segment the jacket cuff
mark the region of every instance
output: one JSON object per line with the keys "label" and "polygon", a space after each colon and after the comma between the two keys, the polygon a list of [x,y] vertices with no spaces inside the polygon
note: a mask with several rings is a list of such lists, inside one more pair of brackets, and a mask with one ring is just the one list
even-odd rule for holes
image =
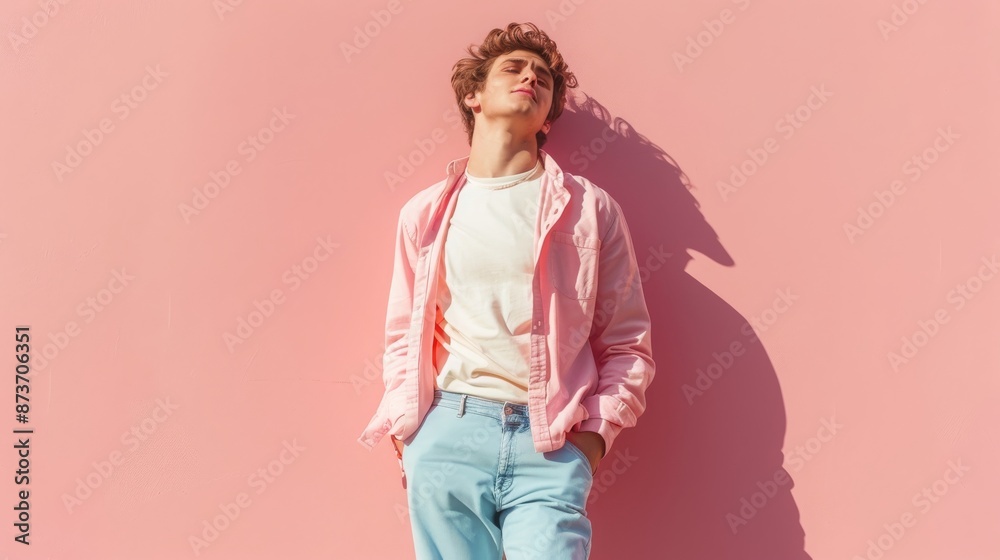
{"label": "jacket cuff", "polygon": [[356,441],[363,447],[370,452],[374,449],[374,445],[370,444],[365,436],[360,436]]}

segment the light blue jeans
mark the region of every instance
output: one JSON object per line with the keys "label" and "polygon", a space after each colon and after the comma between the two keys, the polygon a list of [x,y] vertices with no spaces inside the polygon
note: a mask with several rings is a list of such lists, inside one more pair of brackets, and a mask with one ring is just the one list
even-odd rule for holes
{"label": "light blue jeans", "polygon": [[497,401],[436,389],[433,404],[415,433],[403,441],[403,466],[407,480],[407,500],[417,560],[500,560],[503,553],[507,560],[587,560],[590,554],[592,530],[585,507],[593,482],[590,463],[582,451],[567,440],[562,448],[541,454],[534,449],[526,405]]}

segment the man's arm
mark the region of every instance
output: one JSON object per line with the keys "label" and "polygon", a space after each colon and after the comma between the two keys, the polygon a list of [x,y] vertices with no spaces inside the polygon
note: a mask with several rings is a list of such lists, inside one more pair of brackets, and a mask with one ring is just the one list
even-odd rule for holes
{"label": "man's arm", "polygon": [[[402,384],[405,372],[407,351],[407,335],[410,325],[414,281],[415,275],[414,270],[418,252],[416,246],[416,233],[412,225],[407,223],[405,217],[406,209],[405,204],[398,214],[396,229],[393,266],[384,328],[385,336],[385,346],[383,355],[382,374],[384,392],[375,416],[376,422],[396,422],[399,418],[388,418],[389,392]],[[391,398],[401,399],[402,395],[397,391]],[[361,444],[368,447],[367,443],[359,438]],[[394,410],[401,411],[403,407],[397,406]]]}
{"label": "man's arm", "polygon": [[595,318],[590,334],[590,343],[597,365],[599,380],[596,394],[584,398],[582,403],[589,413],[589,418],[580,424],[579,431],[595,431],[604,438],[605,454],[610,450],[615,439],[624,428],[635,426],[637,418],[646,410],[645,391],[653,379],[655,367],[651,352],[651,325],[639,275],[639,270],[627,224],[619,204],[608,195],[609,206],[613,215],[611,224],[601,243],[598,268],[598,281]]}
{"label": "man's arm", "polygon": [[412,303],[415,278],[414,270],[418,252],[416,247],[415,232],[405,219],[405,206],[400,211],[397,223],[393,267],[385,323],[385,348],[383,358],[383,380],[387,391],[398,387],[402,382],[405,369],[407,351],[406,336],[410,328],[412,311]]}

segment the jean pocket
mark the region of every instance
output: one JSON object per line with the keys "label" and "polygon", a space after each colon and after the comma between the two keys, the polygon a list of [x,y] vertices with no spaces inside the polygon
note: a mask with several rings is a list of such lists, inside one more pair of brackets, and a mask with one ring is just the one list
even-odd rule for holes
{"label": "jean pocket", "polygon": [[593,472],[589,458],[586,455],[579,447],[574,444],[568,439],[566,439],[564,446],[577,455],[584,463],[587,467],[588,472],[593,476]]}

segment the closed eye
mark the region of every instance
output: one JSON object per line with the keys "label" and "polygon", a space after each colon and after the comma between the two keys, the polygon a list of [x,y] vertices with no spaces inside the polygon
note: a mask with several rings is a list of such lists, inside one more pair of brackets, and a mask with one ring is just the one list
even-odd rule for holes
{"label": "closed eye", "polygon": [[[518,72],[520,71],[515,68],[507,68],[503,70],[506,71],[512,71],[516,73],[520,73]],[[538,83],[542,85],[547,85],[547,83],[544,79],[538,78]]]}

